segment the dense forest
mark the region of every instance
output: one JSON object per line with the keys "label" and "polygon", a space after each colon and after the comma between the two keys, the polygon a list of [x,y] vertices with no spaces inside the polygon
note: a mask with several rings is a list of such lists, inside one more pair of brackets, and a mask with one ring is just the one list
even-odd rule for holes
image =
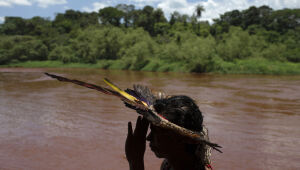
{"label": "dense forest", "polygon": [[137,9],[132,5],[121,4],[114,7],[107,7],[91,13],[69,10],[64,13],[58,13],[53,20],[36,16],[29,19],[24,19],[20,17],[5,17],[4,23],[0,25],[0,65],[5,66],[34,61],[44,61],[64,65],[71,63],[84,63],[88,66],[94,66],[107,69],[122,69],[154,71],[207,72],[238,73],[264,73],[268,74],[293,73],[300,74],[300,9],[292,9],[274,10],[267,6],[257,7],[253,6],[242,11],[234,10],[223,14],[212,23],[205,21],[200,21],[201,15],[205,9],[201,5],[196,6],[193,16],[173,12],[168,20],[160,8],[156,9],[150,6],[146,6],[141,9]]}

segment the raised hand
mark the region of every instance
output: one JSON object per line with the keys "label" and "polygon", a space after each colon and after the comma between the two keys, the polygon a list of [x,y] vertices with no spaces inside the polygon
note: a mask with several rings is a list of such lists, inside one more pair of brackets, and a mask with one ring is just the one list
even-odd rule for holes
{"label": "raised hand", "polygon": [[126,157],[129,163],[130,169],[133,170],[144,170],[144,155],[146,147],[146,139],[147,131],[149,126],[149,122],[146,119],[139,116],[136,122],[136,126],[134,132],[133,131],[131,122],[128,122],[128,133],[125,145],[125,149]]}

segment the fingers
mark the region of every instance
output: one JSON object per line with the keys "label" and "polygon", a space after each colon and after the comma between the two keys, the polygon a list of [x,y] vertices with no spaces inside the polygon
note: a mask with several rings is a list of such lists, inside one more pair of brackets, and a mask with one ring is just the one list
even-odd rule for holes
{"label": "fingers", "polygon": [[131,122],[128,122],[128,135],[126,136],[132,136],[133,133],[132,126]]}
{"label": "fingers", "polygon": [[142,137],[146,137],[147,131],[149,126],[149,122],[145,119],[147,118],[143,118],[140,116],[138,116],[135,129],[134,131],[134,135],[140,136]]}
{"label": "fingers", "polygon": [[144,116],[141,120],[141,123],[144,125],[149,126],[149,122]]}
{"label": "fingers", "polygon": [[141,116],[138,116],[136,123],[135,130],[134,129],[134,134],[140,134],[141,126]]}
{"label": "fingers", "polygon": [[144,117],[143,117],[141,121],[142,127],[142,133],[146,135],[148,130],[149,124],[148,120]]}

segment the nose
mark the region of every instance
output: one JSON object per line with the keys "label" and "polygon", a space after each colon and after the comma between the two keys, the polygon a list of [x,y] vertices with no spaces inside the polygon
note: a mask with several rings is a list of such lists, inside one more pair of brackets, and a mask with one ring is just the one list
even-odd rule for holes
{"label": "nose", "polygon": [[152,141],[153,137],[152,132],[150,132],[146,138],[147,141]]}

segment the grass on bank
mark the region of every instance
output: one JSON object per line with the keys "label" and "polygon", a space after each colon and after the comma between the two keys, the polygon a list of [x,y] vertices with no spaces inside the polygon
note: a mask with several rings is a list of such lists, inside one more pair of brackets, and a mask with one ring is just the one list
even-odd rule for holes
{"label": "grass on bank", "polygon": [[[96,64],[74,63],[64,63],[60,61],[28,61],[24,62],[12,63],[5,65],[0,65],[1,68],[8,67],[13,67],[36,68],[97,68],[108,69],[131,70],[149,71],[168,72],[191,72],[191,67],[189,64],[181,62],[168,62],[157,60],[153,60],[146,62],[141,65],[136,65],[125,61],[119,60],[98,60]],[[230,74],[270,74],[275,75],[300,74],[300,63],[282,62],[276,61],[272,61],[262,58],[252,58],[241,60],[235,60],[232,62],[226,62],[219,58],[210,63],[210,70],[205,72],[215,73]]]}
{"label": "grass on bank", "polygon": [[218,69],[214,70],[214,72],[224,73],[229,74],[262,74],[283,75],[293,75],[300,74],[300,63],[284,62],[276,61],[272,61],[262,58],[250,58],[252,59],[240,60],[236,60],[233,62],[221,62]]}
{"label": "grass on bank", "polygon": [[66,64],[60,61],[52,61],[48,60],[50,61],[29,61],[13,63],[8,64],[4,65],[1,65],[0,67],[15,67],[32,68],[101,68],[101,64],[98,63],[96,64],[75,63],[66,63]]}

